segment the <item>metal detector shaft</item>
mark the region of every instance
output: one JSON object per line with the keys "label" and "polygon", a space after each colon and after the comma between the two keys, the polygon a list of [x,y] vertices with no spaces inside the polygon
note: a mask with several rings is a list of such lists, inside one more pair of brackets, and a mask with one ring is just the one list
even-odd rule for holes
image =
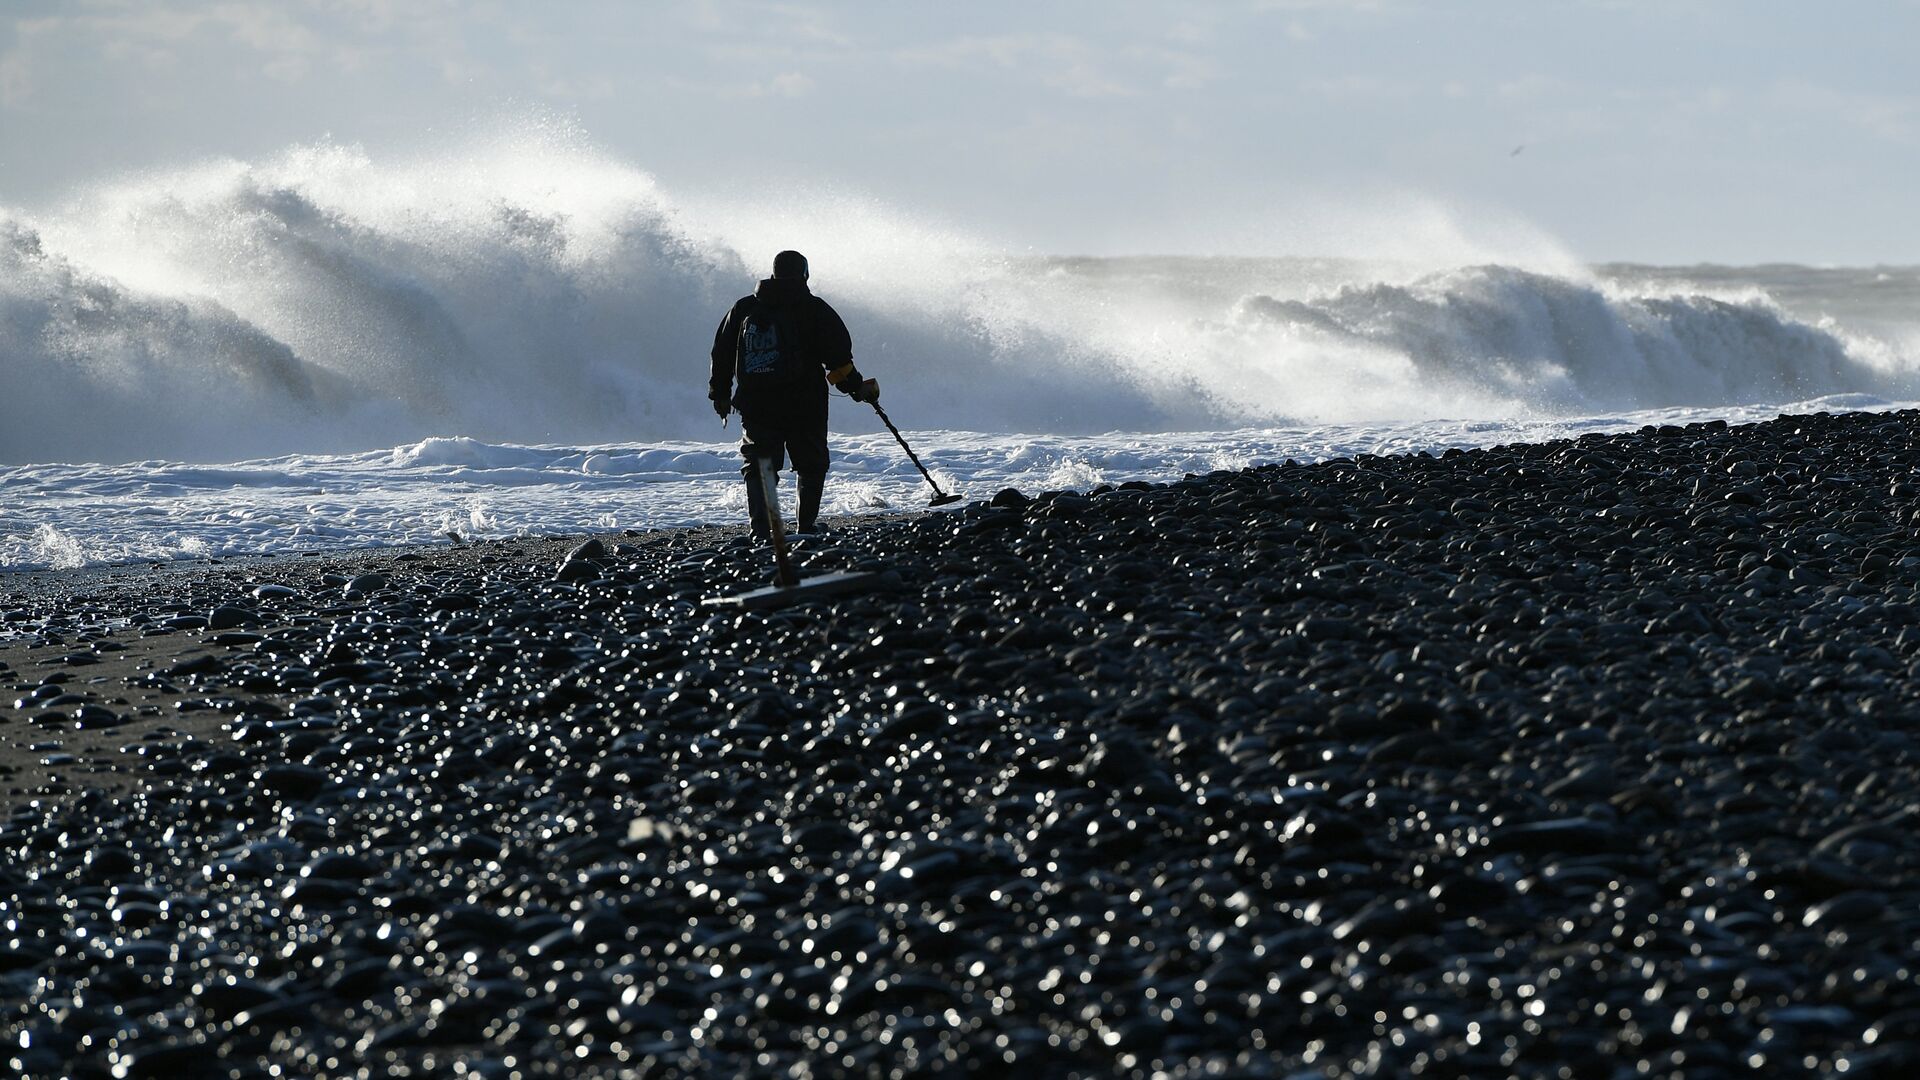
{"label": "metal detector shaft", "polygon": [[892,422],[878,401],[870,403],[873,408],[933,489],[937,498],[944,500],[950,498],[940,487],[912,449],[900,431]]}

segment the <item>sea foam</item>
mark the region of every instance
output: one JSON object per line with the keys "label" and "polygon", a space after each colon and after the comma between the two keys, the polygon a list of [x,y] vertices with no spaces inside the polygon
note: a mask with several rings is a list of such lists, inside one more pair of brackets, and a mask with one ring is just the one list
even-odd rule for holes
{"label": "sea foam", "polygon": [[[384,450],[341,455],[291,455],[214,467],[150,461],[116,465],[0,465],[0,570],[68,569],[79,565],[449,541],[448,532],[464,540],[743,522],[745,498],[735,448],[719,444],[520,446],[441,438]],[[1155,434],[1033,435],[931,430],[916,433],[916,442],[942,489],[982,499],[1007,486],[1034,492],[1137,480],[1166,482],[1192,474],[1289,459],[1305,462],[1357,455],[1432,452],[1718,419],[1738,422],[1770,419],[1782,406],[1679,408],[1564,418],[1339,423]],[[887,434],[836,436],[825,510],[834,515],[924,508],[930,489]],[[1864,395],[1843,395],[1786,405],[1788,411],[1883,409],[1896,404]],[[785,473],[783,500],[792,507],[792,478]]]}

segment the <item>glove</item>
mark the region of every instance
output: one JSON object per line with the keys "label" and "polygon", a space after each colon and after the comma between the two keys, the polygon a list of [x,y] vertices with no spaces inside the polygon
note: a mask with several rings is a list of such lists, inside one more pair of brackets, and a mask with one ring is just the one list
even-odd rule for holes
{"label": "glove", "polygon": [[849,396],[858,402],[870,404],[877,404],[879,400],[879,389],[877,379],[866,379],[849,390]]}
{"label": "glove", "polygon": [[710,400],[716,413],[720,418],[725,419],[730,415],[732,408],[730,401],[725,396],[712,396]]}

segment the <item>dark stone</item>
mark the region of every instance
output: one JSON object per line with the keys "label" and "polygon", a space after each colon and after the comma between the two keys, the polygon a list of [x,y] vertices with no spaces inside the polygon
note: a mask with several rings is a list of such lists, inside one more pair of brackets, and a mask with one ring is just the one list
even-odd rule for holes
{"label": "dark stone", "polygon": [[1582,818],[1570,818],[1503,826],[1491,833],[1489,849],[1496,852],[1572,854],[1601,853],[1622,850],[1627,846],[1627,837],[1616,827],[1606,823]]}
{"label": "dark stone", "polygon": [[297,800],[309,799],[325,790],[331,784],[325,770],[310,766],[293,764],[278,764],[260,770],[255,776],[255,783],[260,790]]}
{"label": "dark stone", "polygon": [[253,613],[245,609],[231,606],[221,606],[213,609],[207,617],[206,628],[215,631],[235,629],[252,624],[257,621]]}
{"label": "dark stone", "polygon": [[163,673],[170,678],[189,676],[205,676],[221,673],[225,668],[224,662],[208,653],[175,663]]}

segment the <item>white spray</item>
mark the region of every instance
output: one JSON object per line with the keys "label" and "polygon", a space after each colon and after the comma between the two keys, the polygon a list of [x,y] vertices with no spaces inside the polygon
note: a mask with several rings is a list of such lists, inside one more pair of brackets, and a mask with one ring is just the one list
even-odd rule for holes
{"label": "white spray", "polygon": [[[1386,418],[1501,417],[1792,400],[1855,391],[1912,397],[1907,365],[1832,330],[1795,321],[1761,296],[1732,300],[1691,292],[1624,292],[1552,260],[1545,266],[1308,260],[1085,260],[1026,257],[855,199],[817,195],[783,206],[678,205],[644,172],[583,147],[566,132],[518,128],[508,137],[399,162],[332,145],[297,148],[267,162],[223,161],[96,187],[49,215],[0,214],[0,462],[200,460],[394,446],[437,435],[575,446],[715,437],[702,395],[713,324],[781,246],[808,252],[818,287],[849,321],[863,369],[882,378],[897,415],[914,426],[987,432],[1167,431]],[[858,410],[840,411],[835,423],[861,433],[877,427]]]}

